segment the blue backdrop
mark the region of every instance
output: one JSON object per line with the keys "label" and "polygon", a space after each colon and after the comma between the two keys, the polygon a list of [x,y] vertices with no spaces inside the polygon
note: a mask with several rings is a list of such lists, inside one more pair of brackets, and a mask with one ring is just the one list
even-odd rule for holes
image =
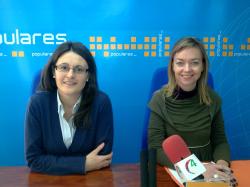
{"label": "blue backdrop", "polygon": [[24,116],[28,100],[31,94],[32,82],[35,76],[44,66],[57,44],[67,40],[80,41],[88,46],[95,57],[98,69],[98,76],[100,88],[108,94],[112,101],[114,111],[115,133],[113,162],[138,162],[144,118],[151,78],[154,71],[158,68],[167,66],[171,49],[176,40],[184,36],[194,36],[200,38],[205,44],[210,60],[210,70],[213,75],[215,83],[215,89],[221,96],[223,100],[223,108],[226,130],[231,148],[232,159],[250,159],[250,72],[250,1],[244,0],[215,0],[205,1],[195,0],[185,1],[175,0],[175,2],[164,0],[144,1],[128,0],[124,1],[110,0],[105,1],[97,0],[52,1],[46,0],[40,2],[11,0],[0,0],[0,85],[1,89],[0,106],[0,165],[4,166],[11,165],[24,165]]}

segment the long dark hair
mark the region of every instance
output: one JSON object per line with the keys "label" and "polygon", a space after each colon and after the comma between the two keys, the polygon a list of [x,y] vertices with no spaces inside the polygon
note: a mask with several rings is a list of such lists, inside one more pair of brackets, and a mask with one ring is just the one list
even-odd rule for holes
{"label": "long dark hair", "polygon": [[55,70],[55,66],[57,61],[60,56],[69,51],[73,51],[75,53],[79,55],[84,59],[85,59],[88,65],[88,80],[85,85],[81,93],[81,97],[82,96],[79,108],[73,117],[75,127],[79,127],[86,128],[90,127],[91,121],[91,116],[92,104],[97,93],[98,87],[97,78],[97,74],[96,65],[93,57],[90,52],[86,46],[79,42],[65,42],[58,46],[49,60],[44,69],[42,73],[41,79],[38,90],[49,91],[57,91],[57,86],[55,80],[53,76]]}

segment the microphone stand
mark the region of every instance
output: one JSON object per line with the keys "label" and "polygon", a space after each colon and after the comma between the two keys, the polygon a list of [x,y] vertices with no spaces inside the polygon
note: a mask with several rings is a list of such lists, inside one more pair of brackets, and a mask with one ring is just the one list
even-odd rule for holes
{"label": "microphone stand", "polygon": [[155,187],[157,186],[156,165],[156,150],[154,149],[151,149],[147,150],[142,150],[140,154],[140,171],[141,187]]}

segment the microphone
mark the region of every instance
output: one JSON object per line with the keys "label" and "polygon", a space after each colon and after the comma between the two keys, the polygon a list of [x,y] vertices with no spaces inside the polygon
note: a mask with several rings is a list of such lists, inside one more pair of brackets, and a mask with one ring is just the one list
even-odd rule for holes
{"label": "microphone", "polygon": [[165,153],[171,162],[173,163],[178,174],[181,178],[183,182],[185,182],[189,180],[192,180],[204,173],[206,170],[204,166],[195,155],[191,153],[183,139],[178,135],[172,135],[164,140],[162,144],[163,149]]}
{"label": "microphone", "polygon": [[176,164],[178,162],[191,155],[191,153],[183,139],[178,135],[172,135],[163,141],[162,146],[165,153],[169,159],[173,164]]}

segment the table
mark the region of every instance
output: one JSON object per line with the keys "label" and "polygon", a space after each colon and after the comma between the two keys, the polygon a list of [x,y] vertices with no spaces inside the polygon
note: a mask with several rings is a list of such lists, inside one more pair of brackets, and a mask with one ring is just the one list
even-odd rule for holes
{"label": "table", "polygon": [[[90,172],[86,175],[77,175],[57,176],[45,175],[47,174],[31,173],[28,167],[0,167],[0,186],[7,187],[53,187],[64,187],[73,186],[96,187],[140,187],[140,169],[139,164],[119,164],[117,165],[112,165],[111,168],[107,168],[97,171]],[[166,172],[163,167],[157,165],[157,186],[160,187],[177,187],[177,186]]]}
{"label": "table", "polygon": [[[113,165],[109,168],[107,168],[97,171],[90,172],[86,175],[77,175],[57,176],[45,175],[47,174],[31,173],[28,167],[0,167],[0,187],[53,187],[79,186],[90,187],[140,187],[140,169],[139,164],[119,164],[117,165]],[[231,166],[238,181],[238,187],[246,187],[250,186],[248,183],[250,167],[250,160],[242,160],[238,161],[232,161]],[[157,165],[157,186],[160,187],[177,187],[177,186],[164,169],[163,167]]]}
{"label": "table", "polygon": [[234,172],[234,176],[235,176],[238,182],[238,186],[236,187],[249,187],[250,185],[248,180],[250,179],[250,173],[249,175],[250,169],[250,160],[239,160],[235,161],[232,161],[231,163],[231,167]]}

